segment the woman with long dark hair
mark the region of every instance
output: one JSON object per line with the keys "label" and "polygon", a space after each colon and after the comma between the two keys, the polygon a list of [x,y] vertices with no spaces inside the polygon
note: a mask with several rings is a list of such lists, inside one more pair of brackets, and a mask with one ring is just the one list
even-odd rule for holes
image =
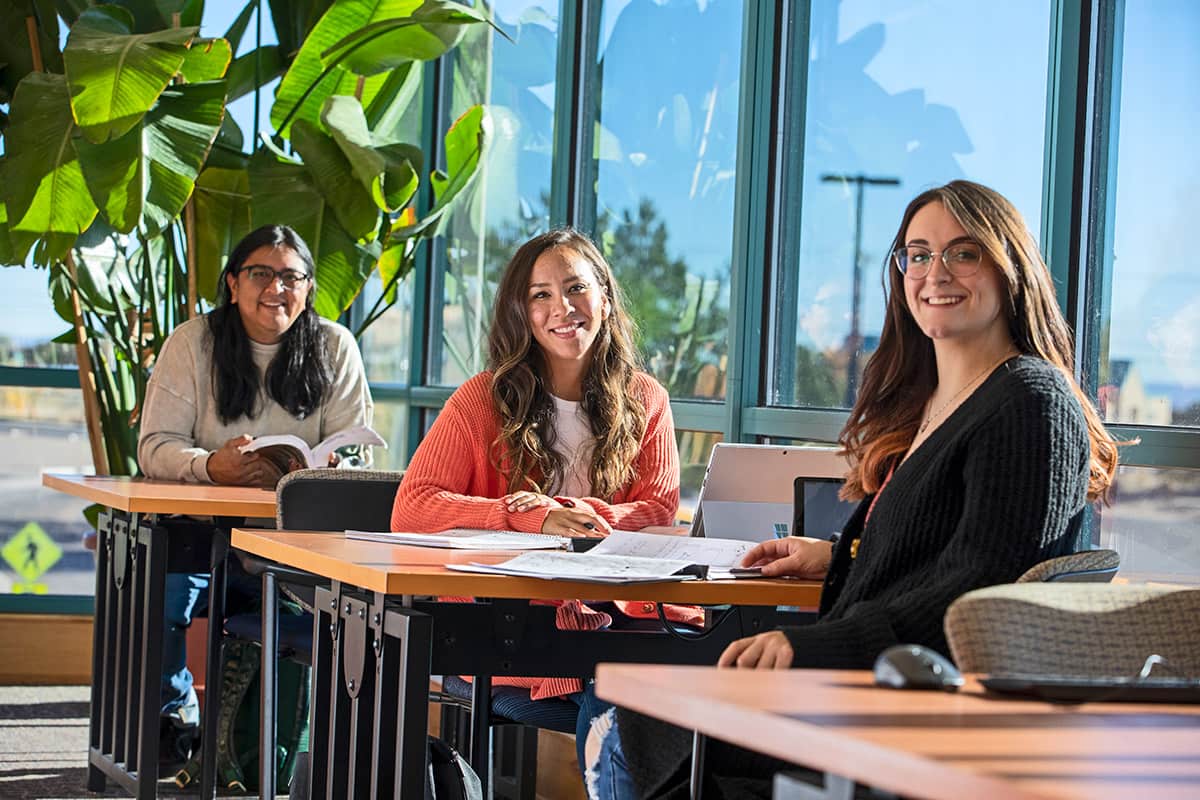
{"label": "woman with long dark hair", "polygon": [[[268,225],[251,232],[234,248],[220,276],[218,305],[209,314],[181,324],[162,346],[147,387],[138,450],[139,466],[148,478],[273,488],[281,474],[270,460],[239,450],[256,436],[291,432],[313,446],[332,433],[359,424],[370,425],[372,406],[361,358],[353,336],[344,327],[319,317],[312,308],[316,288],[313,257],[301,237],[286,226]],[[207,597],[208,574],[168,573],[162,694],[163,711],[179,729],[193,729],[198,721],[198,708],[186,662],[185,635],[195,609]]]}
{"label": "woman with long dark hair", "polygon": [[[839,440],[851,464],[842,496],[862,501],[836,543],[796,537],[759,544],[744,559],[768,575],[825,579],[817,623],[769,632],[735,642],[720,656],[720,666],[744,669],[820,668],[867,669],[883,649],[898,643],[916,643],[948,654],[941,621],[950,602],[973,588],[1013,581],[1035,563],[1072,551],[1089,501],[1105,497],[1117,466],[1117,446],[1073,376],[1071,337],[1056,301],[1050,274],[1023,219],[1010,202],[989,188],[962,180],[921,193],[906,208],[886,266],[887,312],[879,346],[867,364],[857,400]],[[690,734],[621,709],[595,720],[587,784],[592,797],[686,797]],[[771,772],[790,766],[715,742],[706,760],[707,780],[721,797],[758,796]]]}
{"label": "woman with long dark hair", "polygon": [[[679,500],[678,458],[668,394],[653,378],[638,369],[631,324],[609,266],[592,241],[577,231],[561,228],[533,238],[516,250],[499,283],[489,338],[489,369],[469,379],[451,396],[414,455],[396,497],[391,524],[398,531],[433,532],[457,527],[582,536],[673,523]],[[533,702],[557,697],[572,730],[577,718],[587,725],[589,714],[577,715],[571,703],[587,706],[580,681],[572,679],[495,679],[494,705],[507,717],[551,727],[546,716],[556,704]],[[574,625],[597,624],[608,615],[571,603],[560,609],[559,617]],[[693,619],[688,610],[671,609],[678,619]],[[635,604],[619,604],[620,612],[633,613]]]}

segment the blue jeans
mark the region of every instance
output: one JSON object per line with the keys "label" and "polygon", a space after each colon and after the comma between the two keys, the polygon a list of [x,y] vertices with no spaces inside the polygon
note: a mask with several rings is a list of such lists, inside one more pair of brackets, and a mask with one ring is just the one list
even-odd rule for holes
{"label": "blue jeans", "polygon": [[637,791],[622,749],[614,708],[610,706],[596,722],[597,731],[601,731],[600,748],[597,757],[593,762],[586,765],[584,777],[589,800],[629,800],[637,797]]}
{"label": "blue jeans", "polygon": [[492,691],[492,711],[514,721],[529,725],[567,732],[572,724],[576,735],[577,759],[582,774],[584,762],[584,746],[593,719],[612,708],[611,704],[596,697],[593,681],[585,681],[584,690],[559,699],[531,700],[529,689],[509,686],[495,686]]}
{"label": "blue jeans", "polygon": [[164,607],[163,655],[161,689],[161,714],[166,715],[196,702],[195,694],[192,690],[193,677],[186,665],[186,635],[195,614],[207,607],[210,576],[206,573],[167,573]]}

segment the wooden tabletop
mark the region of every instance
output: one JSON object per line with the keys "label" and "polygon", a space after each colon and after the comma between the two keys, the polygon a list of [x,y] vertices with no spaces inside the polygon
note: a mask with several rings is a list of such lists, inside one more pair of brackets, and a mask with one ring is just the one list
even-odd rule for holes
{"label": "wooden tabletop", "polygon": [[274,491],[259,488],[195,484],[115,476],[94,476],[44,473],[41,481],[46,487],[119,510],[132,513],[161,513],[262,518],[275,516],[276,498]]}
{"label": "wooden tabletop", "polygon": [[609,600],[635,600],[705,604],[782,605],[815,608],[819,601],[820,583],[777,579],[644,583],[632,585],[592,583],[457,572],[446,569],[446,563],[496,563],[517,556],[517,552],[473,551],[417,547],[348,539],[340,532],[274,531],[234,528],[231,541],[233,547],[331,579],[392,595],[439,595],[535,599],[603,598]]}
{"label": "wooden tabletop", "polygon": [[887,791],[939,800],[966,798],[1200,798],[1200,706],[1115,703],[1069,706],[986,694],[973,678],[960,693],[895,690],[875,687],[868,672],[809,670],[763,672],[694,667],[602,664],[597,667],[597,693],[603,699],[778,758],[855,779]]}

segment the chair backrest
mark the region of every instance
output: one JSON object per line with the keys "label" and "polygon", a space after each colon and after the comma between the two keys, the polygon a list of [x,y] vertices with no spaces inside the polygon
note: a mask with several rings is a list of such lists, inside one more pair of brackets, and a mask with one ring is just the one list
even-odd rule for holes
{"label": "chair backrest", "polygon": [[299,470],[284,475],[276,487],[277,501],[276,523],[280,529],[301,530],[347,530],[386,531],[390,529],[390,519],[395,496],[403,476],[403,471],[380,471],[324,468]]}
{"label": "chair backrest", "polygon": [[1126,584],[1019,583],[996,585],[967,593],[950,604],[943,623],[954,661],[964,671],[1001,675],[1024,674],[1049,676],[1130,677],[1137,675],[1149,655],[1156,654],[1166,659],[1173,675],[1200,677],[1200,636],[1196,635],[1195,619],[1200,618],[1200,589]]}
{"label": "chair backrest", "polygon": [[1044,561],[1029,569],[1017,579],[1016,583],[1041,582],[1110,582],[1120,568],[1120,556],[1115,550],[1096,549],[1074,553]]}

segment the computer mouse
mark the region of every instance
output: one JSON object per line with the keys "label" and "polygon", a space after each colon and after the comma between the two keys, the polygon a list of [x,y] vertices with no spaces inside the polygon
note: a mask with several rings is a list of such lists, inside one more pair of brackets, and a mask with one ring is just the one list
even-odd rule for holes
{"label": "computer mouse", "polygon": [[877,685],[901,689],[915,689],[955,691],[965,683],[960,672],[949,660],[936,651],[920,645],[903,644],[890,647],[877,656],[874,666],[874,678]]}

